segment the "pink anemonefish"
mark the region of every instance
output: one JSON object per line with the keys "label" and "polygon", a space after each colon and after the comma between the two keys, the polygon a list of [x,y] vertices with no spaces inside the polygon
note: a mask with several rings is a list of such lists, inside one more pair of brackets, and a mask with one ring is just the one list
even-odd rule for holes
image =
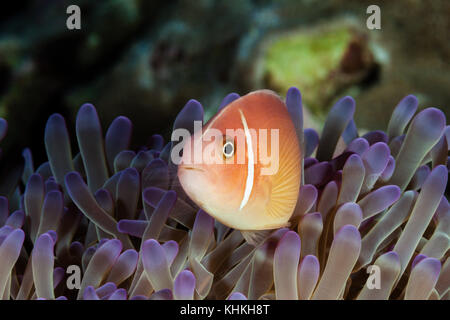
{"label": "pink anemonefish", "polygon": [[[250,233],[259,230],[268,230],[288,226],[288,222],[296,206],[301,180],[301,151],[294,126],[285,104],[274,92],[267,90],[260,90],[248,94],[232,102],[221,110],[203,126],[201,134],[192,136],[189,141],[192,146],[202,138],[201,151],[204,157],[219,157],[217,163],[195,163],[191,160],[193,148],[184,150],[178,170],[178,177],[182,187],[189,197],[201,208],[220,222],[229,227]],[[270,161],[258,161],[262,150],[260,142],[263,137],[260,129],[265,129],[267,133],[267,154],[271,154]],[[222,132],[222,138],[209,141],[205,138],[213,128]],[[226,135],[227,128],[243,134],[232,136]],[[278,134],[278,141],[273,142],[271,133],[274,128]],[[276,161],[276,170],[267,171]],[[243,150],[241,159],[238,150]]]}

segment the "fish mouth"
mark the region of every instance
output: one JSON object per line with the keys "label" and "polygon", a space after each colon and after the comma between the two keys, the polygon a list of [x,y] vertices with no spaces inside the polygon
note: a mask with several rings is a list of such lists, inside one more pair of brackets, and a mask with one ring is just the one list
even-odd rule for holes
{"label": "fish mouth", "polygon": [[190,166],[183,165],[179,167],[179,169],[188,170],[198,171],[203,172],[204,170],[200,168],[191,166]]}

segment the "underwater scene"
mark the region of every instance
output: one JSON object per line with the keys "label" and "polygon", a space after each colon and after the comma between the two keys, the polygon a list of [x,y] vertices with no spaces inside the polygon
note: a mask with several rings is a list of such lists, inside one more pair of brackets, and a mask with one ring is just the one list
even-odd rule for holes
{"label": "underwater scene", "polygon": [[[282,0],[188,0],[158,1],[130,0],[76,1],[25,0],[12,3],[0,11],[0,300],[346,300],[450,300],[450,215],[448,179],[450,168],[450,128],[445,119],[450,116],[450,1]],[[179,314],[213,316],[188,304]],[[253,314],[264,315],[264,309],[256,308]]]}

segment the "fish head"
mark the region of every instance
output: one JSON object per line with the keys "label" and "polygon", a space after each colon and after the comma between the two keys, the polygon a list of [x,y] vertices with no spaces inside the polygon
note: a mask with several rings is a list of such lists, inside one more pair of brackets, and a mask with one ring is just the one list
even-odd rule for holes
{"label": "fish head", "polygon": [[213,119],[202,128],[201,132],[195,132],[184,146],[181,161],[178,167],[178,178],[186,194],[200,207],[207,212],[212,212],[221,217],[226,217],[239,210],[242,195],[238,191],[245,184],[248,164],[248,156],[245,149],[245,133],[243,128],[240,124],[239,113],[235,110],[230,110]]}

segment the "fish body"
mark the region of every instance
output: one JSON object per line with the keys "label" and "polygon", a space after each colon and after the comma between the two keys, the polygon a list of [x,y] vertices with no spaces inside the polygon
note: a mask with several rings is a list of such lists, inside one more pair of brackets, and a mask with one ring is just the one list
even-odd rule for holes
{"label": "fish body", "polygon": [[[197,205],[224,225],[243,231],[266,230],[287,226],[297,202],[301,178],[301,152],[296,132],[285,103],[272,91],[260,90],[248,94],[232,102],[220,111],[204,125],[201,131],[194,134],[183,148],[183,154],[178,170],[178,178],[185,192]],[[194,152],[201,153],[201,161],[194,162]]]}

